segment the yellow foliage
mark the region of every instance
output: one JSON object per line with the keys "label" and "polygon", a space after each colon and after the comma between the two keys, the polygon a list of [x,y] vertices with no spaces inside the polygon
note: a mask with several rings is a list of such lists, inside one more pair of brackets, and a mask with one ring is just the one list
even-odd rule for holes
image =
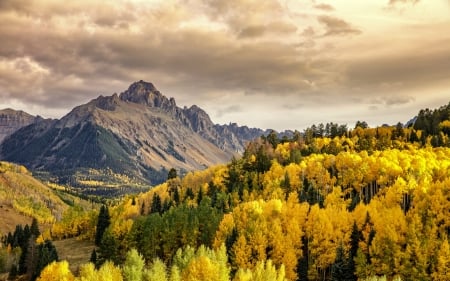
{"label": "yellow foliage", "polygon": [[64,260],[65,261],[57,262],[53,262],[46,266],[42,271],[40,275],[37,280],[38,281],[73,281],[74,277],[69,268],[69,266],[68,262]]}
{"label": "yellow foliage", "polygon": [[446,120],[442,121],[439,125],[440,128],[450,128],[450,120]]}
{"label": "yellow foliage", "polygon": [[[237,239],[232,248],[234,261],[239,268],[254,268],[257,262],[268,258],[272,259],[275,265],[279,266],[284,265],[286,269],[286,275],[288,279],[296,280],[296,267],[298,259],[301,255],[301,238],[303,235],[303,227],[306,221],[309,205],[298,203],[298,199],[296,193],[292,193],[287,202],[278,199],[274,199],[266,201],[260,200],[243,203],[233,209],[232,214],[225,215],[220,225],[216,235],[215,246],[225,242],[226,238],[231,234],[233,227],[237,232]],[[272,250],[268,253],[267,248]]]}
{"label": "yellow foliage", "polygon": [[182,274],[183,280],[190,281],[196,281],[200,280],[209,281],[215,281],[220,279],[219,269],[209,258],[204,256],[200,256],[189,263],[189,264]]}

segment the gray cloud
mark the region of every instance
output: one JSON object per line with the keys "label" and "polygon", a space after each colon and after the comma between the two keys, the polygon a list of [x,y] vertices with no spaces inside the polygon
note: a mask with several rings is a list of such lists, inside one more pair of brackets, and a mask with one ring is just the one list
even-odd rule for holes
{"label": "gray cloud", "polygon": [[[28,100],[38,85],[46,95],[60,95],[60,99],[40,97],[32,100],[47,106],[60,106],[59,100],[69,99],[75,102],[82,101],[93,94],[92,89],[104,91],[114,90],[106,86],[108,79],[124,86],[129,82],[143,78],[166,82],[169,88],[173,80],[180,88],[198,87],[209,93],[211,89],[225,87],[231,89],[245,90],[264,93],[274,91],[281,93],[297,89],[308,89],[308,85],[303,82],[305,77],[309,77],[314,75],[308,63],[297,60],[299,54],[295,47],[277,40],[272,40],[264,44],[252,42],[246,43],[235,41],[226,30],[213,31],[200,28],[179,28],[179,22],[186,19],[189,10],[183,12],[163,5],[150,10],[138,10],[132,6],[125,13],[112,4],[106,5],[100,9],[94,5],[86,12],[76,5],[69,7],[73,13],[67,19],[67,32],[60,27],[59,17],[68,16],[63,4],[53,3],[49,9],[53,14],[43,8],[43,12],[18,10],[17,13],[32,15],[28,17],[10,17],[6,14],[1,14],[3,24],[0,31],[6,43],[0,46],[0,56],[8,60],[19,58],[29,58],[37,65],[47,70],[47,74],[34,73],[31,77],[37,77],[18,83],[26,74],[18,68],[8,70],[13,77],[3,83],[9,86],[0,95],[14,95]],[[297,27],[278,18],[263,25],[251,26],[241,31],[241,37],[253,37],[266,34],[295,34]],[[219,1],[205,1],[227,18],[226,23],[233,31],[239,18],[251,13],[248,6],[243,5],[247,1],[236,1],[235,6],[226,5]],[[262,12],[270,11],[274,15],[280,12],[276,1],[268,1],[269,5],[256,3],[251,6]],[[239,9],[239,16],[232,13],[231,8]],[[31,33],[26,32],[33,26]],[[133,33],[133,27],[139,29]],[[22,83],[28,83],[28,87]]]}
{"label": "gray cloud", "polygon": [[258,25],[248,26],[244,28],[239,32],[238,37],[243,38],[249,38],[258,37],[271,33],[279,35],[282,34],[287,34],[294,33],[297,31],[297,27],[292,24],[287,23],[285,22],[280,21],[276,22],[273,22],[269,24],[265,25]]}
{"label": "gray cloud", "polygon": [[362,32],[361,31],[355,28],[345,21],[341,19],[335,17],[324,15],[318,17],[318,21],[324,26],[326,30],[324,36],[348,35],[355,34],[359,34]]}
{"label": "gray cloud", "polygon": [[[442,39],[419,41],[417,49],[404,49],[401,41],[392,42],[398,50],[389,55],[377,51],[367,52],[371,43],[365,32],[360,36],[343,36],[362,33],[354,19],[338,14],[340,9],[334,10],[333,17],[324,15],[316,17],[317,11],[329,12],[335,7],[325,4],[308,3],[308,11],[304,11],[293,4],[289,9],[276,0],[259,1],[255,0],[190,0],[188,5],[180,0],[154,2],[112,1],[0,0],[0,104],[11,101],[48,110],[38,113],[45,116],[45,112],[60,110],[64,112],[101,94],[106,95],[125,90],[130,83],[142,79],[151,81],[165,94],[185,103],[199,103],[220,98],[225,93],[230,96],[221,107],[212,107],[218,118],[247,115],[232,97],[243,97],[249,103],[253,99],[268,107],[276,106],[280,109],[296,109],[303,104],[302,111],[313,105],[320,105],[333,111],[336,103],[343,104],[347,101],[357,104],[371,104],[372,96],[381,96],[375,105],[409,105],[407,97],[414,97],[410,90],[420,87],[424,88],[448,82],[450,61],[447,47],[450,43],[443,33],[439,33]],[[412,32],[429,32],[434,26],[425,26],[420,30],[411,27]],[[446,30],[447,25],[443,24],[438,30]],[[302,16],[294,15],[302,10]],[[362,50],[369,54],[358,54]],[[393,96],[398,99],[383,98]],[[299,114],[297,120],[304,119]]]}
{"label": "gray cloud", "polygon": [[400,95],[396,96],[383,95],[381,96],[376,98],[372,100],[372,106],[376,108],[378,106],[376,105],[394,106],[398,106],[407,104],[412,102],[416,99],[410,96],[404,96]]}
{"label": "gray cloud", "polygon": [[412,52],[406,52],[402,54],[379,55],[375,57],[363,59],[349,63],[348,68],[348,83],[354,87],[375,87],[381,90],[389,90],[390,87],[403,87],[411,88],[437,86],[441,82],[449,81],[450,73],[450,50],[444,46],[450,45],[450,40],[442,40],[442,41],[431,43],[438,47],[437,48]]}
{"label": "gray cloud", "polygon": [[322,3],[320,4],[316,4],[314,7],[314,8],[325,11],[333,11],[336,9],[331,5]]}
{"label": "gray cloud", "polygon": [[231,105],[224,108],[219,109],[216,113],[216,116],[219,117],[219,118],[224,116],[225,115],[233,113],[238,113],[243,111],[243,108],[239,105]]}

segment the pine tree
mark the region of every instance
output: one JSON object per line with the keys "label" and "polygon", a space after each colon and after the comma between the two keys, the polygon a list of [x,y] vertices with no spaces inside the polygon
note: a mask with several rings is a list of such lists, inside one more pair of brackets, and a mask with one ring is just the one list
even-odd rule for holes
{"label": "pine tree", "polygon": [[199,192],[197,196],[197,204],[200,205],[200,204],[203,199],[203,191],[201,187],[199,190]]}
{"label": "pine tree", "polygon": [[175,188],[174,191],[173,196],[173,200],[177,206],[180,202],[180,197],[178,189],[179,188]]}
{"label": "pine tree", "polygon": [[194,199],[195,196],[191,188],[187,188],[186,193],[186,199]]}
{"label": "pine tree", "polygon": [[40,274],[43,269],[49,264],[54,261],[58,261],[58,256],[56,248],[52,243],[52,242],[48,240],[42,244],[38,246],[37,251],[37,262],[32,275],[32,280],[35,280]]}
{"label": "pine tree", "polygon": [[94,264],[94,265],[97,264],[97,254],[95,249],[94,248],[91,254],[90,261],[90,262]]}
{"label": "pine tree", "polygon": [[32,223],[30,229],[31,234],[36,238],[40,235],[40,233],[37,219],[35,218],[33,218]]}
{"label": "pine tree", "polygon": [[160,196],[158,194],[154,193],[153,195],[152,202],[151,206],[150,213],[162,213],[162,204]]}
{"label": "pine tree", "polygon": [[354,280],[352,272],[350,270],[348,260],[346,256],[345,255],[343,246],[340,244],[336,251],[336,259],[331,268],[331,280],[334,281],[347,281]]}
{"label": "pine tree", "polygon": [[304,280],[308,281],[308,240],[305,235],[302,238],[302,251],[303,253],[297,264],[297,275],[299,279],[300,280]]}
{"label": "pine tree", "polygon": [[362,236],[361,232],[358,229],[356,222],[354,222],[352,229],[351,235],[350,240],[351,238],[350,244],[351,242],[350,249],[349,257],[348,261],[349,269],[349,273],[350,271],[352,276],[351,280],[357,281],[357,277],[355,274],[355,263],[354,259],[356,258],[359,246],[359,241],[361,240]]}
{"label": "pine tree", "polygon": [[103,205],[100,209],[99,216],[98,214],[98,219],[96,231],[95,242],[96,245],[99,246],[105,231],[109,226],[110,224],[110,218],[109,211],[107,207],[108,206]]}
{"label": "pine tree", "polygon": [[177,178],[177,173],[176,169],[172,168],[171,168],[168,173],[167,179],[169,180],[172,179]]}
{"label": "pine tree", "polygon": [[104,232],[104,233],[98,249],[97,256],[97,267],[103,265],[108,259],[116,264],[118,264],[120,260],[119,248],[119,245],[116,239],[109,229]]}

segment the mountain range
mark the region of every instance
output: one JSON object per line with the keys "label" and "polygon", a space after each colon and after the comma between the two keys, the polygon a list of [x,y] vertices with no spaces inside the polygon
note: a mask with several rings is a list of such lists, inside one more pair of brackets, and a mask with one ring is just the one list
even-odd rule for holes
{"label": "mountain range", "polygon": [[247,142],[271,131],[232,124],[224,125],[214,124],[207,113],[196,105],[182,108],[177,106],[174,98],[168,98],[158,91],[153,84],[141,80],[130,85],[128,89],[120,94],[114,94],[110,96],[101,96],[75,108],[61,119],[45,119],[17,111],[5,110],[0,112],[0,136],[4,138],[0,148],[1,159],[24,165],[38,175],[51,178],[61,183],[68,183],[75,186],[85,184],[94,185],[107,182],[119,184],[156,184],[165,180],[169,169],[174,168],[182,173],[229,161],[233,156],[243,151]]}

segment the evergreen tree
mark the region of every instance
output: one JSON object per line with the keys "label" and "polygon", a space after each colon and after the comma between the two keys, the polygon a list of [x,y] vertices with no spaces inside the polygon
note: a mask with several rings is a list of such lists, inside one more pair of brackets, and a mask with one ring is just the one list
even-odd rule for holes
{"label": "evergreen tree", "polygon": [[280,141],[279,140],[277,135],[275,131],[272,130],[266,138],[267,142],[268,142],[272,145],[273,149],[275,149]]}
{"label": "evergreen tree", "polygon": [[350,270],[348,261],[345,255],[343,246],[340,244],[336,251],[336,259],[331,268],[331,280],[334,281],[347,281],[354,280],[352,272]]}
{"label": "evergreen tree", "polygon": [[160,196],[158,194],[154,193],[153,195],[152,202],[150,210],[150,213],[162,213],[162,204]]}
{"label": "evergreen tree", "polygon": [[37,254],[36,258],[37,262],[35,266],[34,271],[32,275],[32,280],[35,280],[40,274],[43,269],[49,264],[54,261],[58,261],[58,256],[56,248],[52,243],[52,242],[48,240],[42,244],[38,246],[37,250]]}
{"label": "evergreen tree", "polygon": [[203,199],[203,191],[201,187],[199,190],[199,192],[197,196],[197,204],[200,205],[200,204]]}
{"label": "evergreen tree", "polygon": [[195,198],[195,194],[193,192],[191,188],[187,188],[186,193],[186,199],[193,199]]}
{"label": "evergreen tree", "polygon": [[40,235],[40,233],[37,219],[35,218],[33,218],[32,223],[30,229],[32,235],[36,238]]}
{"label": "evergreen tree", "polygon": [[145,214],[145,205],[144,201],[141,205],[140,214],[143,215]]}
{"label": "evergreen tree", "polygon": [[167,211],[171,208],[172,204],[172,201],[166,199],[166,201],[165,199],[162,207],[161,214]]}
{"label": "evergreen tree", "polygon": [[365,129],[369,127],[366,121],[357,121],[355,125],[355,129],[359,127],[363,129]]}
{"label": "evergreen tree", "polygon": [[104,233],[98,249],[97,258],[97,265],[96,263],[97,268],[104,264],[108,259],[116,264],[119,264],[120,259],[119,246],[119,245],[116,239],[109,229],[104,232]]}
{"label": "evergreen tree", "polygon": [[173,200],[177,206],[180,202],[180,197],[178,189],[179,188],[175,188],[174,191],[173,196]]}
{"label": "evergreen tree", "polygon": [[102,239],[102,237],[106,229],[109,227],[110,223],[110,218],[109,211],[107,207],[108,206],[103,205],[100,209],[99,216],[98,214],[98,219],[96,231],[95,242],[96,245],[99,246]]}
{"label": "evergreen tree", "polygon": [[94,265],[97,264],[97,254],[95,249],[93,249],[93,250],[90,257],[90,262],[94,264]]}
{"label": "evergreen tree", "polygon": [[167,179],[169,180],[172,179],[177,178],[177,173],[176,169],[172,168],[171,168],[168,173]]}
{"label": "evergreen tree", "polygon": [[356,222],[354,222],[352,229],[350,240],[351,245],[350,246],[350,250],[348,262],[349,271],[351,274],[351,280],[357,281],[357,277],[355,274],[355,263],[354,259],[356,258],[359,246],[359,243],[362,237],[362,234],[358,229]]}
{"label": "evergreen tree", "polygon": [[303,253],[297,264],[297,275],[299,280],[304,280],[308,281],[308,265],[309,267],[308,260],[308,240],[305,235],[302,238],[302,251]]}
{"label": "evergreen tree", "polygon": [[18,274],[20,274],[21,275],[26,273],[28,268],[27,265],[27,256],[29,251],[28,250],[28,242],[27,242],[21,246],[22,251],[19,259],[18,268]]}

